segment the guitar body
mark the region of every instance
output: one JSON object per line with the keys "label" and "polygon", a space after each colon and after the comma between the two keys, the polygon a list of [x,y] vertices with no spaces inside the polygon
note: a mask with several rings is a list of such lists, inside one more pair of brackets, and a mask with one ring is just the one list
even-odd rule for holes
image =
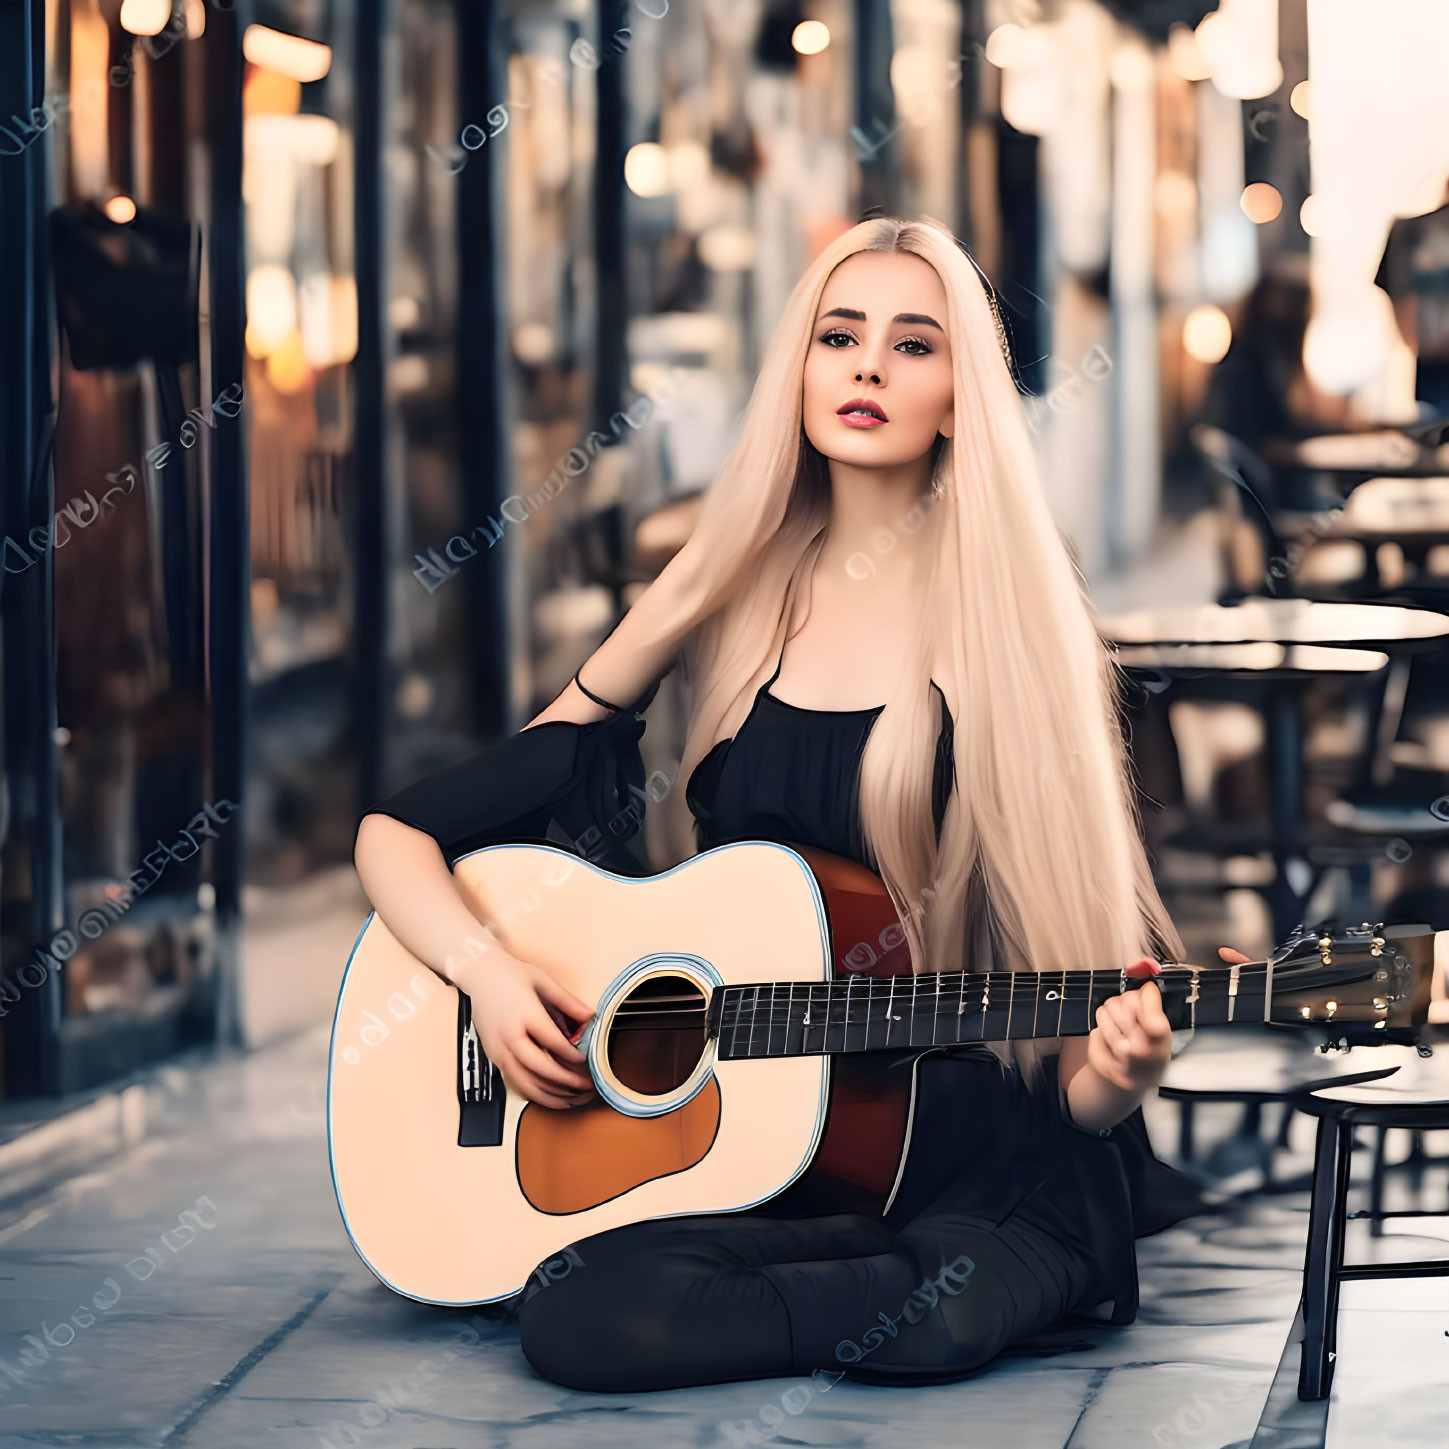
{"label": "guitar body", "polygon": [[468,1028],[469,1000],[410,955],[373,913],[347,961],[329,1056],[328,1133],[334,1183],[347,1232],[364,1262],[389,1288],[420,1301],[458,1306],[496,1301],[520,1291],[536,1266],[582,1237],[641,1219],[746,1210],[799,1185],[797,1212],[883,1209],[903,1167],[914,1063],[893,1067],[878,1055],[834,1060],[826,1054],[721,1061],[705,1030],[705,1011],[718,988],[749,983],[827,983],[838,969],[833,939],[851,946],[900,932],[872,974],[909,972],[909,959],[891,901],[873,872],[825,852],[752,841],[719,846],[653,878],[622,878],[545,844],[489,846],[457,862],[454,879],[473,910],[518,957],[535,962],[597,1011],[582,1039],[601,1098],[582,1108],[555,1110],[525,1100],[484,1058]]}
{"label": "guitar body", "polygon": [[[918,1057],[940,1046],[1089,1033],[1099,1005],[1133,986],[1121,968],[912,974],[903,930],[881,879],[861,865],[826,852],[758,840],[720,845],[652,878],[621,877],[547,844],[490,845],[456,862],[454,879],[471,908],[514,955],[537,964],[596,1010],[580,1040],[600,1100],[560,1111],[526,1101],[481,1052],[468,998],[417,961],[372,914],[344,970],[329,1055],[328,1132],[333,1181],[346,1228],[361,1258],[384,1284],[415,1300],[457,1307],[511,1298],[539,1265],[575,1241],[634,1221],[771,1206],[779,1216],[887,1209],[906,1171]],[[1434,949],[1430,926],[1366,924],[1331,931],[1300,928],[1269,962],[1165,969],[1154,979],[1173,1027],[1264,1023],[1326,1027],[1342,1042],[1401,1040],[1427,1022]]]}

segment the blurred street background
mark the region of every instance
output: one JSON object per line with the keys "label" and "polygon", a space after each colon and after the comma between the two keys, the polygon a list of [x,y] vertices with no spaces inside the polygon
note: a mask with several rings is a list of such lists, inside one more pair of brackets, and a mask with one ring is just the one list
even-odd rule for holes
{"label": "blurred street background", "polygon": [[[1156,1150],[1202,1179],[1220,1207],[1142,1244],[1143,1315],[1087,1352],[1002,1363],[971,1382],[904,1393],[845,1383],[771,1431],[784,1380],[613,1399],[566,1393],[531,1373],[508,1323],[406,1301],[378,1284],[350,1247],[331,1191],[324,1114],[329,1028],[346,959],[369,911],[351,861],[357,814],[390,792],[518,730],[553,698],[682,543],[738,428],[765,342],[806,262],[871,207],[948,224],[995,290],[1050,502],[1133,685],[1124,705],[1153,870],[1194,963],[1228,943],[1262,959],[1300,922],[1449,924],[1449,9],[1441,0],[20,0],[0,4],[0,1445],[343,1445],[867,1443],[902,1427],[923,1442],[1062,1446],[1267,1443],[1440,1443],[1449,1396],[1449,1278],[1346,1285],[1333,1393],[1313,1423],[1273,1415],[1299,1372],[1286,1343],[1300,1291],[1315,1124],[1286,1101],[1289,1085],[1335,1069],[1310,1043],[1263,1031],[1192,1046],[1169,1069],[1183,1092],[1147,1104]],[[1449,1209],[1449,1115],[1440,1130],[1365,1129],[1353,1166],[1394,1208]],[[1349,1256],[1444,1257],[1449,1218],[1351,1225]],[[687,700],[673,675],[648,710],[645,767],[676,778]],[[390,1404],[374,1392],[450,1343],[460,1356]]]}

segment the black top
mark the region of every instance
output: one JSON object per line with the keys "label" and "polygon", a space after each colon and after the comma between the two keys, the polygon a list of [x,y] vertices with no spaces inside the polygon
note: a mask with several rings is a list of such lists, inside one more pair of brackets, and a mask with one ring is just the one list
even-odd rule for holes
{"label": "black top", "polygon": [[[695,767],[686,786],[686,802],[696,819],[696,840],[701,850],[730,839],[772,839],[813,846],[867,864],[859,815],[859,765],[875,720],[886,706],[843,711],[809,709],[789,704],[768,691],[783,666],[784,644],[773,675],[758,690],[750,712],[733,737],[717,742]],[[936,748],[932,799],[937,841],[954,776],[953,724],[943,691],[932,681],[941,699],[942,724]]]}
{"label": "black top", "polygon": [[550,721],[524,729],[453,765],[436,770],[362,812],[387,815],[434,838],[451,869],[464,856],[491,844],[541,842],[561,846],[618,873],[637,876],[652,874],[641,849],[631,847],[648,801],[639,740],[646,726],[641,714],[657,690],[657,683],[628,709],[583,726],[567,720]]}
{"label": "black top", "polygon": [[[487,845],[540,841],[562,846],[620,875],[653,874],[639,826],[649,802],[638,741],[646,725],[641,716],[658,683],[628,709],[585,726],[558,720],[523,730],[394,794],[363,813],[386,814],[433,836],[451,867],[460,857]],[[700,833],[726,830],[752,839],[784,838],[850,856],[857,846],[855,770],[875,716],[884,708],[841,712],[805,710],[774,698],[766,685],[734,739],[717,743],[691,776],[685,791]],[[1053,1055],[1044,1092],[1019,1095],[1018,1105],[992,1126],[998,1144],[1016,1143],[1016,1173],[1005,1175],[999,1144],[971,1169],[1000,1198],[1024,1169],[1028,1183],[1058,1175],[1064,1148],[1071,1159],[1065,1192],[1073,1220],[1099,1256],[1115,1300],[1112,1323],[1130,1322],[1137,1312],[1138,1290],[1133,1240],[1205,1209],[1195,1183],[1155,1157],[1140,1106],[1101,1139],[1060,1113]],[[912,1138],[926,1147],[911,1158],[926,1164],[928,1182],[918,1167],[909,1181],[933,1191],[950,1154],[932,1154],[930,1142],[954,1139],[959,1123],[981,1103],[964,1100],[951,1068],[928,1060],[919,1082],[920,1129]],[[950,718],[942,698],[944,725],[938,750],[935,798],[937,828],[953,775]],[[968,1046],[941,1050],[959,1065],[986,1050]],[[1043,1116],[1054,1137],[1054,1146],[1028,1125]],[[1012,1204],[1003,1197],[992,1219],[1006,1215]],[[912,1210],[903,1187],[900,1212]]]}

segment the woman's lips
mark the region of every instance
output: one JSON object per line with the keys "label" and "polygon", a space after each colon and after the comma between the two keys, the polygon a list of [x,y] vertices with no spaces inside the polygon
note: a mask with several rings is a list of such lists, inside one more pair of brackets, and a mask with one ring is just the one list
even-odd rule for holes
{"label": "woman's lips", "polygon": [[884,425],[887,419],[868,409],[863,400],[857,399],[848,403],[838,410],[837,414],[843,422],[850,426],[860,428],[872,428]]}

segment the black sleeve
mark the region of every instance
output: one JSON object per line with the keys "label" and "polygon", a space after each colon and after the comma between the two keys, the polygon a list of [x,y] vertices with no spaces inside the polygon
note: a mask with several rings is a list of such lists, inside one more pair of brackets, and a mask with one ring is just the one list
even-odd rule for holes
{"label": "black sleeve", "polygon": [[658,689],[657,683],[631,708],[587,725],[555,720],[525,729],[370,806],[361,814],[384,814],[427,834],[437,842],[450,868],[462,857],[489,844],[537,842],[556,845],[623,875],[649,874],[641,841],[635,844],[646,801],[640,739],[646,726],[640,714]]}

